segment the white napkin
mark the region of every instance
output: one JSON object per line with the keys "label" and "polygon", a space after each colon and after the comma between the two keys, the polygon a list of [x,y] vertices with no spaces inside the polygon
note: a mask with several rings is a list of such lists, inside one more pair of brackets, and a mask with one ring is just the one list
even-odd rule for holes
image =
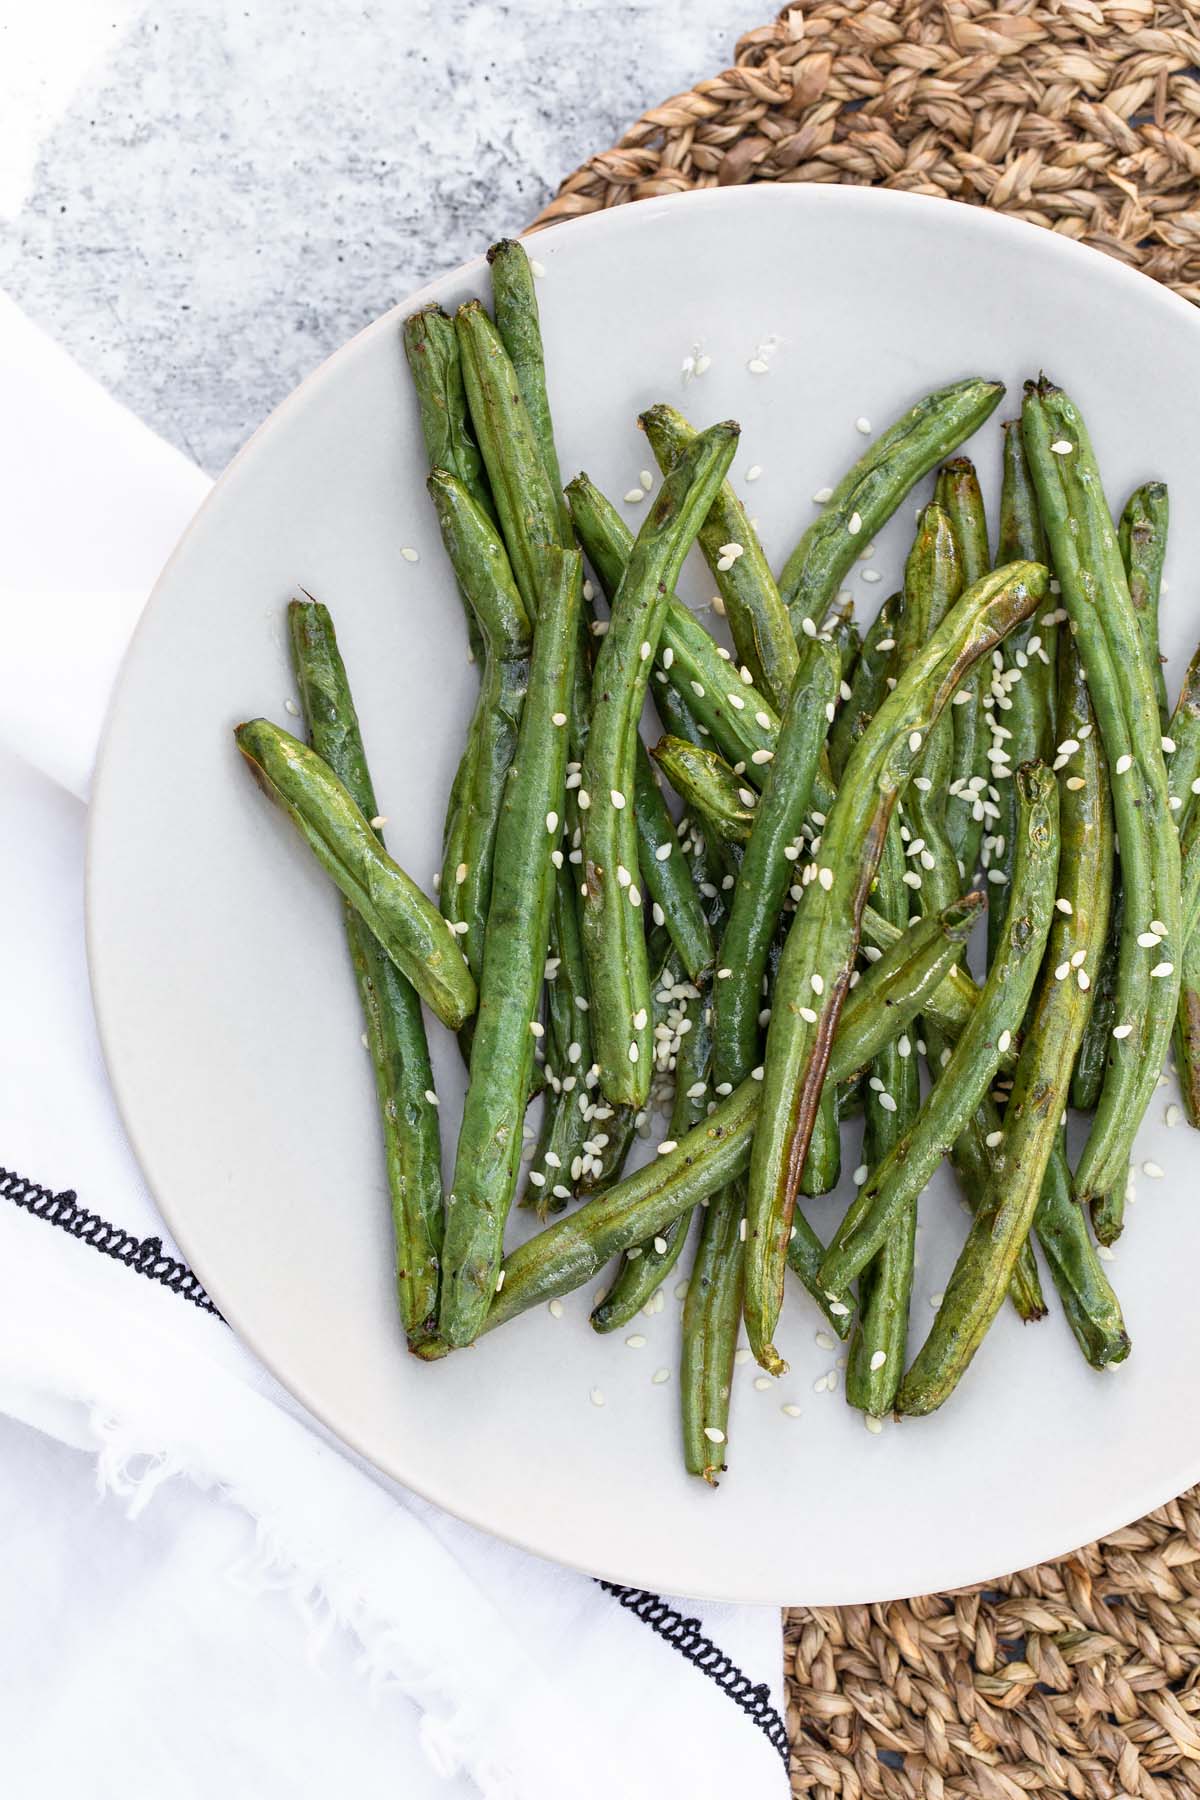
{"label": "white napkin", "polygon": [[688,1795],[783,1800],[779,1614],[614,1591],[491,1540],[425,1505],[338,1447],[205,1307],[144,1187],[112,1106],[92,1020],[83,949],[82,886],[86,793],[98,733],[120,656],[154,576],[209,485],[201,474],[122,410],[0,295],[0,491],[5,497],[0,589],[6,674],[0,717],[0,825],[7,869],[0,890],[0,982],[6,1021],[0,1048],[0,1611],[0,1784],[13,1793],[193,1796],[223,1788],[262,1799],[339,1791],[364,1799],[482,1793],[511,1800]]}

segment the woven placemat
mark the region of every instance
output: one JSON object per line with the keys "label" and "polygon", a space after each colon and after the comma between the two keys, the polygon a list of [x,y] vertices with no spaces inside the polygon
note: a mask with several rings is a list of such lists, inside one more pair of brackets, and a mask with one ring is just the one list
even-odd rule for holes
{"label": "woven placemat", "polygon": [[[1055,0],[1043,5],[816,0],[741,38],[734,67],[647,112],[618,142],[569,175],[537,225],[684,189],[765,180],[887,185],[998,208],[1116,255],[1200,304],[1200,11],[1143,0]],[[1158,1799],[1200,1795],[1200,1489],[1067,1558],[962,1592],[874,1606],[789,1610],[785,1625],[793,1790],[796,1794],[1016,1800],[1028,1795]]]}

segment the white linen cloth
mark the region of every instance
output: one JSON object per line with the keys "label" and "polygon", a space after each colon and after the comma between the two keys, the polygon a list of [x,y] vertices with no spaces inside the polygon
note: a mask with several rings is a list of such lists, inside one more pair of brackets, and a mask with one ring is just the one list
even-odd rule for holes
{"label": "white linen cloth", "polygon": [[[209,486],[205,477],[114,403],[0,294],[3,694],[0,710],[0,978],[5,1024],[0,1044],[0,1669],[0,1789],[17,1795],[189,1799],[220,1790],[261,1800],[343,1791],[364,1800],[483,1794],[511,1800],[739,1796],[782,1800],[780,1622],[775,1611],[649,1599],[623,1594],[507,1547],[427,1506],[340,1448],[262,1369],[218,1317],[113,1255],[129,1239],[162,1239],[162,1258],[178,1258],[128,1149],[108,1089],[94,1028],[84,958],[82,884],[87,785],[102,718],[124,646],[158,568]],[[58,1230],[52,1218],[73,1216],[65,1188],[96,1224]]]}

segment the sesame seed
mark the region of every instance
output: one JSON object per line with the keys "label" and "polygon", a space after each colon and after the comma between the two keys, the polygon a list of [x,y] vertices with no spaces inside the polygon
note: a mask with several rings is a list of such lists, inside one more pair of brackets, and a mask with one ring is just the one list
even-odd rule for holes
{"label": "sesame seed", "polygon": [[610,792],[611,803],[615,809],[621,810],[626,806],[625,795],[619,790],[613,788]]}
{"label": "sesame seed", "polygon": [[908,743],[908,747],[911,753],[915,754],[920,749],[922,741],[922,734],[918,731],[914,731],[909,734]]}
{"label": "sesame seed", "polygon": [[862,522],[860,514],[856,511],[853,511],[847,523],[847,530],[849,535],[856,536],[861,532],[862,526]]}
{"label": "sesame seed", "polygon": [[1152,930],[1139,933],[1136,940],[1139,947],[1146,948],[1156,948],[1161,940],[1158,934]]}
{"label": "sesame seed", "polygon": [[643,490],[648,492],[651,488],[653,484],[653,476],[649,470],[644,469],[639,472],[639,480]]}
{"label": "sesame seed", "polygon": [[987,878],[990,883],[996,885],[1006,884],[1008,878],[1004,870],[1000,868],[990,868],[987,872]]}
{"label": "sesame seed", "polygon": [[864,1415],[864,1425],[867,1431],[875,1435],[880,1434],[883,1429],[883,1424],[881,1419],[873,1414],[868,1413]]}
{"label": "sesame seed", "polygon": [[812,496],[813,502],[819,505],[824,505],[831,499],[834,491],[832,487],[824,486],[815,491]]}
{"label": "sesame seed", "polygon": [[1121,1040],[1125,1039],[1132,1033],[1133,1027],[1129,1024],[1122,1024],[1113,1028],[1111,1034],[1114,1039]]}
{"label": "sesame seed", "polygon": [[424,1090],[424,1099],[431,1105],[437,1107],[440,1103],[437,1094],[431,1089]]}
{"label": "sesame seed", "polygon": [[817,1013],[807,1006],[802,1006],[798,1008],[799,1015],[806,1023],[813,1024],[817,1023]]}
{"label": "sesame seed", "polygon": [[501,1292],[505,1280],[506,1272],[502,1267],[498,1273],[495,1288],[496,1293]]}
{"label": "sesame seed", "polygon": [[466,862],[460,862],[455,873],[455,879],[456,885],[460,886],[466,881],[468,873],[468,866]]}
{"label": "sesame seed", "polygon": [[1058,981],[1066,980],[1070,972],[1070,961],[1064,961],[1054,969],[1054,978]]}
{"label": "sesame seed", "polygon": [[1115,765],[1115,773],[1119,775],[1123,774],[1129,770],[1132,766],[1132,758],[1130,754],[1125,753],[1118,758]]}
{"label": "sesame seed", "polygon": [[1007,1052],[1010,1047],[1012,1039],[1011,1031],[1006,1030],[1001,1033],[997,1043],[997,1048],[1002,1055]]}
{"label": "sesame seed", "polygon": [[747,365],[748,371],[756,375],[765,375],[769,370],[769,365],[765,359],[757,355],[749,361]]}
{"label": "sesame seed", "polygon": [[292,716],[299,716],[299,709],[295,702],[288,697],[284,702],[284,709]]}
{"label": "sesame seed", "polygon": [[817,878],[822,888],[827,892],[832,889],[834,877],[832,869],[825,867],[820,867]]}
{"label": "sesame seed", "polygon": [[1002,1140],[1002,1132],[998,1130],[994,1130],[986,1135],[985,1140],[986,1147],[993,1148],[998,1147]]}
{"label": "sesame seed", "polygon": [[546,1178],[544,1174],[538,1171],[531,1170],[529,1173],[529,1180],[535,1187],[542,1188],[545,1184]]}
{"label": "sesame seed", "polygon": [[552,724],[560,728],[566,725],[567,721],[567,715],[562,712],[557,712],[552,715]]}
{"label": "sesame seed", "polygon": [[879,640],[876,647],[881,652],[887,652],[895,649],[895,639],[891,637]]}
{"label": "sesame seed", "polygon": [[705,1437],[711,1442],[715,1444],[722,1444],[726,1441],[724,1432],[717,1427],[709,1426],[703,1427]]}
{"label": "sesame seed", "polygon": [[457,935],[466,935],[469,930],[469,924],[466,920],[462,920],[455,923],[452,927],[453,932]]}
{"label": "sesame seed", "polygon": [[1078,791],[1082,789],[1086,786],[1086,782],[1084,778],[1076,776],[1067,778],[1065,785],[1069,791]]}
{"label": "sesame seed", "polygon": [[605,1397],[602,1391],[598,1388],[593,1388],[590,1392],[590,1398],[593,1405],[599,1407],[605,1406]]}
{"label": "sesame seed", "polygon": [[1175,1104],[1170,1104],[1165,1111],[1165,1123],[1170,1128],[1176,1127],[1182,1122],[1183,1116],[1181,1108]]}
{"label": "sesame seed", "polygon": [[897,1111],[897,1103],[893,1096],[885,1092],[879,1094],[879,1104],[882,1109],[890,1113]]}
{"label": "sesame seed", "polygon": [[759,749],[752,753],[751,762],[756,765],[764,765],[774,760],[774,751],[767,749]]}
{"label": "sesame seed", "polygon": [[856,421],[856,430],[863,435],[870,435],[872,430],[871,422],[865,417],[859,417]]}
{"label": "sesame seed", "polygon": [[870,1367],[872,1371],[878,1370],[884,1366],[887,1360],[887,1353],[882,1350],[878,1350],[872,1354],[870,1361]]}
{"label": "sesame seed", "polygon": [[824,992],[824,985],[823,978],[817,973],[813,973],[810,978],[810,985],[813,992],[819,996]]}
{"label": "sesame seed", "polygon": [[751,1079],[761,1082],[764,1077],[764,1069],[762,1064],[751,1070]]}
{"label": "sesame seed", "polygon": [[378,814],[369,821],[373,829],[380,829],[388,823],[388,815]]}
{"label": "sesame seed", "polygon": [[696,357],[694,365],[694,374],[698,377],[702,377],[707,371],[711,365],[712,358],[706,354],[701,354]]}
{"label": "sesame seed", "polygon": [[535,1020],[530,1022],[529,1029],[532,1035],[540,1039],[544,1034],[544,1026],[539,1022]]}
{"label": "sesame seed", "polygon": [[1051,452],[1058,455],[1067,455],[1072,453],[1074,447],[1071,443],[1064,439],[1059,439],[1050,445]]}
{"label": "sesame seed", "polygon": [[850,1309],[844,1302],[834,1300],[829,1302],[828,1309],[829,1313],[835,1317],[845,1317],[849,1315]]}
{"label": "sesame seed", "polygon": [[671,1371],[665,1367],[661,1367],[655,1371],[652,1380],[653,1384],[660,1385],[670,1380]]}
{"label": "sesame seed", "polygon": [[1142,1166],[1142,1170],[1145,1175],[1153,1179],[1163,1178],[1164,1172],[1161,1166],[1156,1162],[1148,1160],[1143,1162]]}
{"label": "sesame seed", "polygon": [[557,830],[559,822],[558,816],[556,812],[552,810],[546,814],[546,820],[545,820],[547,832],[552,834]]}
{"label": "sesame seed", "polygon": [[942,1303],[945,1297],[943,1292],[939,1291],[929,1297],[929,1304],[932,1309],[936,1310]]}
{"label": "sesame seed", "polygon": [[1071,967],[1077,969],[1081,967],[1086,959],[1086,952],[1083,948],[1073,953],[1070,959]]}
{"label": "sesame seed", "polygon": [[636,1063],[639,1059],[639,1048],[636,1042],[631,1041],[628,1048],[628,1060],[632,1063]]}
{"label": "sesame seed", "polygon": [[644,491],[639,485],[627,491],[624,495],[624,501],[628,504],[636,504],[641,502],[644,498]]}
{"label": "sesame seed", "polygon": [[908,870],[903,874],[902,879],[904,883],[914,889],[920,889],[922,885],[921,876],[912,870]]}
{"label": "sesame seed", "polygon": [[1158,920],[1151,920],[1149,929],[1158,933],[1161,938],[1167,936],[1167,928],[1165,924]]}
{"label": "sesame seed", "polygon": [[579,788],[577,797],[578,805],[581,810],[588,810],[591,804],[591,800],[589,792],[581,787]]}
{"label": "sesame seed", "polygon": [[811,618],[806,616],[801,620],[801,628],[804,635],[814,639],[817,637],[817,631],[815,623]]}
{"label": "sesame seed", "polygon": [[419,552],[413,546],[406,546],[401,548],[400,554],[405,561],[412,563],[419,561]]}
{"label": "sesame seed", "polygon": [[744,664],[739,667],[739,677],[744,685],[749,686],[753,686],[753,675],[749,668]]}
{"label": "sesame seed", "polygon": [[1150,978],[1155,979],[1161,979],[1169,977],[1173,973],[1174,965],[1169,961],[1160,961],[1150,972]]}

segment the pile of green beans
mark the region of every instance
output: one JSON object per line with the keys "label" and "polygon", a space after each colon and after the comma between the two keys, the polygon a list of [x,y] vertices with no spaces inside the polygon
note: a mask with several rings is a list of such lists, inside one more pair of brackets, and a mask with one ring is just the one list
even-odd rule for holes
{"label": "pile of green beans", "polygon": [[[679,1431],[685,1468],[713,1486],[729,1464],[739,1334],[768,1376],[782,1375],[788,1269],[844,1355],[846,1397],[870,1426],[939,1408],[958,1387],[1007,1296],[1025,1321],[1059,1304],[1084,1358],[1099,1371],[1130,1355],[1130,1338],[1102,1259],[1122,1228],[1133,1142],[1173,1038],[1188,1119],[1200,1126],[1200,651],[1171,709],[1158,642],[1170,513],[1163,481],[1143,481],[1115,522],[1079,408],[1045,377],[1027,384],[1020,418],[1005,423],[995,547],[974,465],[958,451],[1000,404],[1001,384],[970,375],[917,400],[830,490],[777,575],[729,475],[740,432],[732,421],[698,427],[664,401],[636,420],[662,477],[635,531],[586,474],[562,481],[533,271],[521,244],[505,240],[488,253],[493,302],[419,311],[403,327],[436,519],[460,596],[479,687],[447,805],[436,899],[388,856],[349,681],[328,610],[306,594],[289,607],[289,632],[307,742],[261,718],[235,728],[241,754],[337,887],[376,1085],[395,1240],[398,1308],[409,1348],[432,1362],[613,1270],[590,1306],[590,1329],[604,1336],[660,1309],[680,1269]],[[910,1345],[921,1194],[948,1160],[970,1220],[923,1344]],[[866,543],[928,477],[902,587],[859,627],[841,584]],[[460,1041],[468,1083],[448,1189],[422,1002]],[[693,545],[708,563],[730,644],[676,590]],[[822,1235],[808,1201],[834,1191],[861,1113],[853,1188]],[[972,976],[966,942],[986,916],[986,977]],[[1090,1120],[1073,1167],[1064,1130],[1069,1106]],[[505,1244],[518,1190],[534,1233]],[[650,1161],[625,1174],[626,1157],[649,1138]],[[663,730],[642,738],[648,699]]]}

